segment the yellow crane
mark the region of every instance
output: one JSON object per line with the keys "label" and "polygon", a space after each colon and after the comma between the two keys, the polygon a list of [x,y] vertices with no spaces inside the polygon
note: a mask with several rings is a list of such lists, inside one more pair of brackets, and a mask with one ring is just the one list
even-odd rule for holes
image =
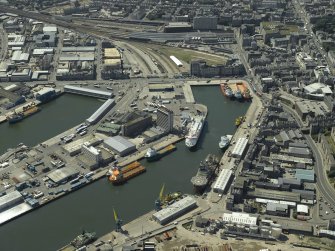
{"label": "yellow crane", "polygon": [[113,209],[114,218],[116,225],[116,232],[121,232],[122,230],[122,220],[120,219],[119,218],[114,208]]}
{"label": "yellow crane", "polygon": [[161,210],[162,203],[164,199],[164,194],[165,184],[163,184],[160,191],[159,196],[156,200],[155,202],[155,206],[156,210],[157,211]]}

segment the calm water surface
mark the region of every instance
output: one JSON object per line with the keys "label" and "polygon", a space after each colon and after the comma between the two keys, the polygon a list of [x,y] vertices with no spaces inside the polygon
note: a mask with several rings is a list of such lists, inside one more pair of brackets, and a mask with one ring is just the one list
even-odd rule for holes
{"label": "calm water surface", "polygon": [[[100,180],[48,205],[0,227],[0,251],[45,250],[55,250],[65,245],[83,230],[96,231],[98,235],[102,235],[114,229],[113,208],[115,208],[124,222],[128,222],[154,208],[154,203],[164,182],[166,192],[180,191],[187,193],[192,193],[190,178],[196,173],[199,162],[205,158],[208,153],[222,154],[219,149],[218,144],[221,135],[234,133],[235,129],[234,122],[235,118],[245,113],[250,104],[227,100],[221,93],[219,87],[194,87],[193,92],[197,102],[207,105],[209,112],[205,126],[196,151],[191,152],[185,147],[183,142],[177,143],[177,151],[156,162],[148,163],[144,160],[143,165],[148,168],[146,173],[135,178],[123,186],[114,187],[104,179]],[[18,130],[20,136],[15,136],[15,142],[8,142],[11,138],[6,135],[6,144],[1,148],[6,149],[12,145],[22,142],[33,145],[79,123],[90,115],[101,103],[93,99],[74,96],[64,96],[45,106],[44,111],[47,115],[43,115],[43,111],[34,118],[23,121]],[[10,128],[1,124],[0,129],[0,135],[12,133]],[[34,122],[39,116],[44,116],[39,122]],[[74,112],[82,115],[75,116]],[[48,123],[51,119],[54,123]],[[64,108],[66,115],[63,116]]]}

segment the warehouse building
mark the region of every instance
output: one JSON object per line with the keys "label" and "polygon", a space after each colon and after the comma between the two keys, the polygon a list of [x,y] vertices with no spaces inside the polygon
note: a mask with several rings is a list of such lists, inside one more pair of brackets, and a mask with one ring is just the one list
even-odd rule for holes
{"label": "warehouse building", "polygon": [[95,47],[93,46],[80,46],[78,47],[70,46],[68,47],[63,47],[61,51],[64,52],[95,52]]}
{"label": "warehouse building", "polygon": [[223,169],[220,173],[215,183],[213,188],[214,192],[220,193],[224,193],[230,180],[232,176],[232,171],[229,169]]}
{"label": "warehouse building", "polygon": [[299,169],[295,169],[295,178],[302,181],[303,182],[310,182],[314,183],[315,181],[315,174],[314,170],[307,170]]}
{"label": "warehouse building", "polygon": [[232,152],[232,156],[236,158],[241,158],[245,152],[247,146],[248,140],[247,138],[239,138],[237,141],[235,146]]}
{"label": "warehouse building", "polygon": [[287,204],[283,204],[268,202],[266,208],[266,213],[270,215],[280,216],[283,217],[287,217],[289,212],[288,206]]}
{"label": "warehouse building", "polygon": [[76,94],[89,96],[98,98],[109,99],[113,97],[113,94],[110,92],[97,90],[86,88],[74,86],[69,85],[65,85],[64,88],[64,92]]}
{"label": "warehouse building", "polygon": [[295,202],[300,202],[301,198],[299,193],[290,192],[282,191],[271,190],[259,188],[255,188],[255,190],[253,191],[248,192],[248,196],[251,198],[261,198],[277,200]]}
{"label": "warehouse building", "polygon": [[153,218],[161,224],[165,224],[168,222],[197,207],[197,204],[195,199],[189,196],[186,197],[161,210],[153,214]]}
{"label": "warehouse building", "polygon": [[120,156],[124,156],[133,152],[136,151],[136,148],[135,144],[134,144],[125,138],[121,136],[114,136],[116,137],[111,137],[105,140],[104,141],[104,146],[120,155]]}
{"label": "warehouse building", "polygon": [[105,103],[94,112],[86,121],[89,124],[95,124],[115,105],[115,103],[114,99],[108,99]]}
{"label": "warehouse building", "polygon": [[68,167],[64,167],[59,169],[58,169],[48,174],[47,177],[54,182],[58,184],[69,180],[76,177],[79,173],[76,169]]}
{"label": "warehouse building", "polygon": [[13,191],[1,197],[0,198],[0,212],[1,212],[22,202],[23,202],[23,198],[20,192],[16,191]]}

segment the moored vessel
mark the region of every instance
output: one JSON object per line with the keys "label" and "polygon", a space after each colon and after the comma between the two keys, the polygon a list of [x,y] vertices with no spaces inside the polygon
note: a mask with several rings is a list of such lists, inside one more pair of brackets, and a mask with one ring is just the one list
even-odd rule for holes
{"label": "moored vessel", "polygon": [[232,90],[227,83],[222,83],[224,84],[220,84],[221,92],[222,90],[223,95],[229,98],[232,98],[233,96],[233,92]]}
{"label": "moored vessel", "polygon": [[145,167],[142,166],[139,162],[135,161],[126,166],[122,168],[115,166],[110,169],[107,174],[109,176],[108,180],[112,182],[112,184],[117,185],[122,184],[128,180],[146,171]]}
{"label": "moored vessel", "polygon": [[204,125],[205,119],[203,116],[197,116],[192,120],[191,125],[188,133],[186,136],[185,145],[189,148],[190,148],[194,147],[197,143]]}
{"label": "moored vessel", "polygon": [[234,135],[223,135],[225,136],[221,136],[221,138],[219,144],[220,149],[223,149],[227,147],[228,146],[229,146],[231,140],[233,136]]}
{"label": "moored vessel", "polygon": [[147,160],[148,161],[154,161],[159,159],[163,157],[169,153],[175,150],[176,150],[176,146],[172,144],[169,145],[159,150],[158,151],[153,148],[149,148],[145,155],[145,157]]}
{"label": "moored vessel", "polygon": [[206,186],[210,183],[215,175],[215,172],[217,168],[219,163],[219,159],[213,154],[208,154],[205,160],[200,162],[200,165],[197,172],[196,176],[192,177],[191,181],[194,187],[196,193],[201,193],[205,190]]}
{"label": "moored vessel", "polygon": [[70,244],[74,246],[75,248],[79,248],[83,246],[91,243],[96,240],[96,233],[94,232],[87,232],[83,231],[83,233],[77,236]]}

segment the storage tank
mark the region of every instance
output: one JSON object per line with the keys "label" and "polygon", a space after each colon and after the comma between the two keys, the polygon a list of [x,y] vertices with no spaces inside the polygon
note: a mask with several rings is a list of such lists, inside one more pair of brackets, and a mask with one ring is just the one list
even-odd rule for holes
{"label": "storage tank", "polygon": [[250,226],[250,228],[249,233],[252,234],[258,234],[258,230],[259,230],[258,226]]}
{"label": "storage tank", "polygon": [[282,232],[282,229],[280,228],[272,228],[271,233],[272,236],[277,239],[279,238]]}

